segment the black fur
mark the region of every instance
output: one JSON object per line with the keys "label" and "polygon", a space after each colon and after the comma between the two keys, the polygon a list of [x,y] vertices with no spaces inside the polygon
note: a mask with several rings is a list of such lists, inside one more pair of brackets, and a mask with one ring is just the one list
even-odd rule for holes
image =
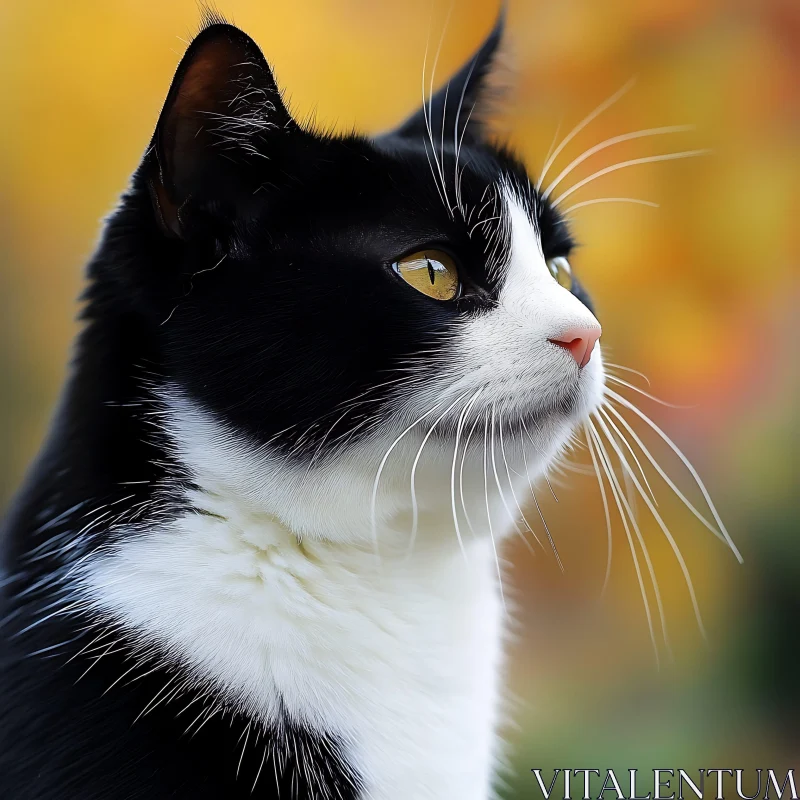
{"label": "black fur", "polygon": [[[215,18],[198,34],[181,63],[150,147],[89,266],[83,330],[77,341],[71,375],[46,444],[6,520],[2,534],[2,599],[0,641],[0,796],[17,800],[113,798],[358,797],[360,777],[338,755],[337,744],[325,731],[300,729],[292,723],[266,730],[223,706],[209,719],[204,718],[221,700],[192,685],[147,709],[171,679],[181,685],[181,669],[154,650],[136,667],[132,647],[120,630],[106,636],[70,605],[70,570],[81,557],[110,542],[119,523],[170,517],[180,512],[186,479],[153,425],[159,388],[175,385],[247,435],[283,448],[293,458],[309,458],[350,399],[364,396],[338,424],[333,439],[361,433],[364,420],[392,399],[392,382],[419,350],[437,346],[447,358],[443,334],[495,304],[499,287],[486,262],[489,253],[502,262],[506,245],[490,217],[492,186],[501,178],[516,187],[540,227],[546,256],[567,255],[572,245],[566,227],[553,209],[539,201],[520,162],[487,141],[480,112],[483,87],[501,35],[500,23],[474,58],[432,100],[428,119],[420,111],[392,133],[373,141],[356,135],[337,137],[310,132],[294,122],[256,45],[239,30]],[[458,300],[436,303],[403,284],[391,268],[398,257],[432,245],[451,252],[458,262],[464,290]],[[461,175],[460,208],[454,208],[456,171]],[[430,163],[445,179],[437,186]],[[328,794],[308,783],[311,774]]]}

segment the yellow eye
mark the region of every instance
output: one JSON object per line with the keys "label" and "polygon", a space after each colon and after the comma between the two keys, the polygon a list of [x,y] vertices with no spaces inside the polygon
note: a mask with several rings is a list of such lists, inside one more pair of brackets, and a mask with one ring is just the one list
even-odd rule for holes
{"label": "yellow eye", "polygon": [[547,264],[548,268],[555,279],[561,286],[569,291],[573,289],[573,279],[570,265],[566,257],[557,257],[552,259],[548,260]]}
{"label": "yellow eye", "polygon": [[453,259],[444,252],[436,250],[427,250],[412,254],[401,259],[393,265],[394,269],[403,280],[418,291],[436,300],[445,301],[454,299],[459,293],[460,283],[457,269]]}

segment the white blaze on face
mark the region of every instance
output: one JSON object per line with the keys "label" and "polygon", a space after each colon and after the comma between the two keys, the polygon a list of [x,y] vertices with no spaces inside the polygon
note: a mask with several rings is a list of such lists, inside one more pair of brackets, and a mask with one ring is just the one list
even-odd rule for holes
{"label": "white blaze on face", "polygon": [[597,345],[588,364],[577,374],[577,366],[569,353],[548,340],[560,338],[569,330],[582,328],[600,330],[599,322],[587,307],[553,278],[543,255],[539,235],[532,220],[514,194],[506,191],[505,199],[510,231],[510,254],[497,307],[473,320],[464,328],[459,349],[463,379],[459,382],[462,386],[487,385],[487,392],[483,402],[494,402],[503,411],[530,414],[540,407],[545,409],[561,399],[578,383],[581,402],[579,412],[588,411],[598,402],[602,385],[602,359]]}
{"label": "white blaze on face", "polygon": [[542,252],[540,237],[531,219],[515,197],[507,194],[506,198],[511,230],[511,255],[505,282],[500,295],[500,306],[505,313],[528,327],[538,343],[542,343],[561,334],[565,329],[578,326],[599,327],[599,322],[584,304],[554,280]]}

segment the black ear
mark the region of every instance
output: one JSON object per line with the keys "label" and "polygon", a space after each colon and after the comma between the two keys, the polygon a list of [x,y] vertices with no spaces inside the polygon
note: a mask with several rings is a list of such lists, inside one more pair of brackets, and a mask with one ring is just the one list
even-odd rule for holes
{"label": "black ear", "polygon": [[387,136],[411,137],[420,136],[427,138],[433,133],[435,139],[443,135],[446,142],[453,142],[455,136],[459,141],[462,137],[465,141],[478,139],[483,135],[492,100],[492,89],[489,84],[503,37],[507,5],[504,1],[494,27],[472,58],[417,111]]}
{"label": "black ear", "polygon": [[212,21],[195,38],[181,60],[160,116],[148,155],[148,180],[159,219],[165,232],[180,237],[184,235],[185,209],[189,201],[206,195],[220,201],[231,195],[248,174],[247,165],[257,158],[266,158],[264,150],[270,136],[284,135],[296,127],[282,100],[271,71],[258,46],[242,31],[226,23]]}

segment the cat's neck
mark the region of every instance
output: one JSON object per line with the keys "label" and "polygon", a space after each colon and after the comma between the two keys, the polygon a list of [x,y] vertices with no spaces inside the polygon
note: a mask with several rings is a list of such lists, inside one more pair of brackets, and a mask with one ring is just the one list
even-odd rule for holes
{"label": "cat's neck", "polygon": [[87,566],[82,580],[96,610],[126,625],[136,637],[176,654],[190,678],[218,688],[226,702],[273,724],[283,713],[345,741],[348,760],[355,765],[374,798],[485,798],[493,759],[502,616],[491,542],[475,538],[464,549],[421,541],[412,553],[391,549],[376,554],[371,547],[299,538],[275,519],[255,512],[231,497],[193,492],[190,510],[171,522],[132,535],[112,554]]}

